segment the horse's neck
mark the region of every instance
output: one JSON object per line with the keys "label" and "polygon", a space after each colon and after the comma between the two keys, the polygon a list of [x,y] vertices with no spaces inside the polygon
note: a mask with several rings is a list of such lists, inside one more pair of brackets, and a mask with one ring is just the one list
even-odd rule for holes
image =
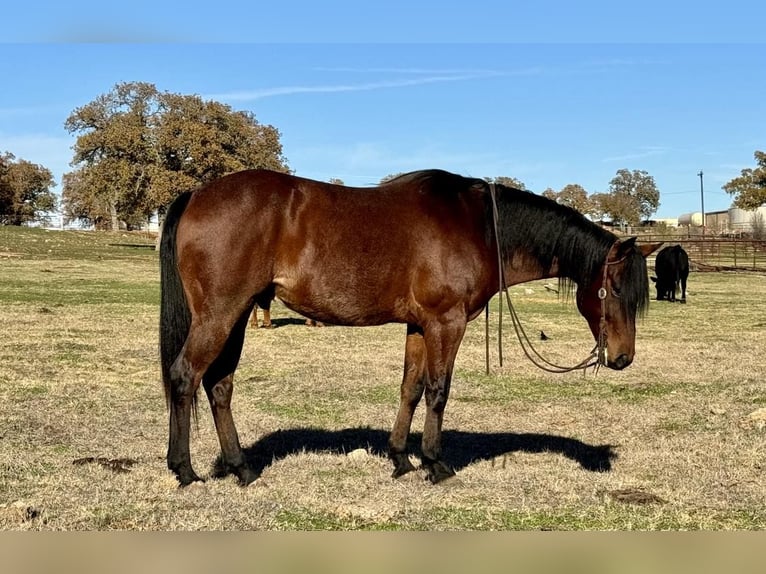
{"label": "horse's neck", "polygon": [[[504,269],[506,284],[511,285],[541,279],[556,278],[570,280],[575,283],[579,283],[583,278],[581,271],[585,262],[592,259],[592,254],[568,251],[566,246],[558,245],[558,252],[554,252],[550,261],[547,256],[536,253],[534,248],[517,247],[513,253],[505,254],[505,262]],[[560,266],[561,257],[566,257],[565,264]]]}
{"label": "horse's neck", "polygon": [[506,264],[504,269],[506,285],[508,286],[535,280],[555,277],[559,277],[559,268],[556,260],[548,268],[530,253],[524,253],[516,252]]}

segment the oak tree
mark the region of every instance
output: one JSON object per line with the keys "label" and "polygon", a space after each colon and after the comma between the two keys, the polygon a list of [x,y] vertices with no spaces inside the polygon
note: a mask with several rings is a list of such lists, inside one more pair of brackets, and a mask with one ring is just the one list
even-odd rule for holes
{"label": "oak tree", "polygon": [[51,190],[55,183],[51,171],[41,165],[22,159],[17,160],[13,154],[6,152],[0,155],[0,224],[19,225],[42,220],[45,213],[56,210],[57,204],[57,197]]}
{"label": "oak tree", "polygon": [[484,178],[487,182],[508,187],[515,188],[521,190],[525,190],[527,189],[524,183],[520,180],[514,177],[506,176],[499,176],[497,177],[486,177]]}
{"label": "oak tree", "polygon": [[231,172],[258,167],[287,171],[278,132],[274,127],[260,124],[251,112],[234,110],[228,105],[191,96],[158,91],[153,84],[141,82],[119,83],[108,93],[77,109],[66,119],[65,126],[69,132],[79,134],[74,147],[73,172],[64,175],[63,186],[64,213],[66,217],[117,229],[122,221],[128,228],[141,225],[155,212],[163,213],[165,208],[178,194]]}
{"label": "oak tree", "polygon": [[607,203],[611,211],[606,211],[615,223],[625,223],[631,225],[639,223],[642,218],[648,220],[651,215],[657,211],[660,203],[659,199],[660,195],[653,177],[643,170],[635,170],[619,169],[609,185],[609,195],[612,196]]}

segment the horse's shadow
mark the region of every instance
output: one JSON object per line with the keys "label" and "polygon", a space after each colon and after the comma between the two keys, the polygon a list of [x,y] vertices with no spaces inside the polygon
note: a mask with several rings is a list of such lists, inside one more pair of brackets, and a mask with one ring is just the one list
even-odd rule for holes
{"label": "horse's shadow", "polygon": [[[457,471],[478,460],[492,460],[497,457],[515,452],[537,453],[548,452],[558,453],[578,463],[584,469],[595,472],[608,472],[617,455],[612,445],[590,445],[575,439],[554,435],[527,433],[488,433],[447,430],[442,433],[445,446],[444,461]],[[266,435],[243,450],[248,464],[258,477],[275,461],[292,454],[307,452],[343,454],[359,449],[366,449],[373,455],[386,455],[389,432],[381,429],[355,428],[331,431],[314,428],[298,428],[278,431]],[[420,433],[411,433],[408,446],[412,454],[419,455]],[[214,467],[214,475],[219,477],[225,475],[220,457]]]}
{"label": "horse's shadow", "polygon": [[277,328],[292,325],[298,325],[305,326],[306,319],[303,318],[286,317],[282,318],[271,318],[271,324],[272,328]]}

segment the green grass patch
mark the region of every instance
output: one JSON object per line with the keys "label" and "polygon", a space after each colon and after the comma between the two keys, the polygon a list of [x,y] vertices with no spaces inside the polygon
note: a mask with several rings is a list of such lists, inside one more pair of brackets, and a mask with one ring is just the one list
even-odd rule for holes
{"label": "green grass patch", "polygon": [[41,305],[36,311],[41,314],[53,314],[57,312],[56,307],[72,305],[133,304],[159,305],[159,285],[155,282],[138,282],[115,279],[106,279],[93,280],[63,277],[55,281],[33,282],[25,278],[17,279],[3,275],[0,279],[0,304],[12,304]]}
{"label": "green grass patch", "polygon": [[82,231],[63,231],[11,226],[0,226],[0,257],[53,261],[70,260],[84,261],[121,260],[139,259],[148,261],[157,259],[157,255],[153,248],[155,244],[154,238],[145,233]]}

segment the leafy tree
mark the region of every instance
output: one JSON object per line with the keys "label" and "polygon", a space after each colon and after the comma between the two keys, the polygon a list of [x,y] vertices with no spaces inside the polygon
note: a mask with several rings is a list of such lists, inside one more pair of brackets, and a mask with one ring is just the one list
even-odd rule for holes
{"label": "leafy tree", "polygon": [[557,202],[558,197],[558,193],[553,190],[552,188],[548,187],[541,194],[542,196]]}
{"label": "leafy tree", "polygon": [[43,213],[55,210],[57,206],[57,199],[51,189],[55,184],[52,174],[48,169],[40,165],[21,159],[15,161],[13,154],[6,152],[0,156],[0,224],[20,225],[35,221],[39,221],[42,217]]}
{"label": "leafy tree", "polygon": [[9,214],[13,211],[14,199],[14,192],[8,177],[10,166],[14,156],[7,152],[0,156],[0,213],[0,217],[5,217],[5,214]]}
{"label": "leafy tree", "polygon": [[159,92],[152,83],[134,82],[117,84],[112,91],[75,110],[64,123],[68,132],[79,134],[74,147],[73,172],[65,175],[63,183],[64,212],[66,217],[103,225],[106,221],[116,230],[121,220],[129,227],[140,225],[155,211],[163,212],[166,205],[180,193],[231,172],[258,167],[287,171],[278,132],[274,127],[259,124],[252,113],[233,110],[227,105],[193,96]]}
{"label": "leafy tree", "polygon": [[286,162],[283,156],[278,130],[271,126],[259,124],[252,113],[232,110],[230,106],[213,101],[204,101],[197,96],[186,96],[175,94],[165,94],[161,97],[164,109],[158,128],[153,135],[158,157],[150,173],[155,181],[150,202],[154,208],[164,207],[179,193],[230,173],[251,168],[264,168],[280,171],[287,171]]}
{"label": "leafy tree", "polygon": [[741,175],[731,180],[723,186],[724,191],[735,196],[734,205],[739,208],[751,210],[756,209],[766,203],[766,153],[761,151],[755,151],[754,156],[757,163],[757,167],[753,169],[748,168],[741,171]]}
{"label": "leafy tree", "polygon": [[607,203],[611,211],[606,212],[617,223],[637,224],[642,218],[647,219],[659,208],[659,192],[652,176],[642,170],[634,170],[620,169],[614,178],[610,181],[609,194],[613,196]]}
{"label": "leafy tree", "polygon": [[561,204],[566,205],[578,211],[583,214],[588,214],[590,210],[590,202],[586,190],[578,184],[568,184],[562,188],[558,195],[557,201]]}
{"label": "leafy tree", "polygon": [[148,169],[156,160],[156,151],[153,147],[152,130],[156,128],[160,111],[159,93],[152,83],[118,83],[112,91],[77,109],[66,119],[65,128],[71,133],[80,133],[74,146],[73,173],[65,175],[63,182],[64,213],[68,219],[81,219],[91,223],[110,221],[112,229],[119,229],[119,219],[129,223],[147,219],[150,211],[142,200],[146,197],[150,184]]}
{"label": "leafy tree", "polygon": [[589,205],[587,215],[590,215],[594,221],[603,221],[608,212],[610,195],[605,193],[594,193],[589,198]]}
{"label": "leafy tree", "polygon": [[614,224],[625,224],[632,225],[639,222],[640,216],[635,198],[625,193],[612,193],[601,194],[598,199],[601,211],[604,216],[608,216]]}
{"label": "leafy tree", "polygon": [[551,188],[544,190],[541,195],[560,204],[568,206],[586,215],[591,213],[591,202],[585,189],[578,184],[568,184],[562,188],[558,193]]}
{"label": "leafy tree", "polygon": [[499,176],[494,178],[490,177],[486,177],[484,178],[487,182],[505,186],[522,190],[526,190],[527,189],[524,183],[520,180],[516,178],[507,176]]}

